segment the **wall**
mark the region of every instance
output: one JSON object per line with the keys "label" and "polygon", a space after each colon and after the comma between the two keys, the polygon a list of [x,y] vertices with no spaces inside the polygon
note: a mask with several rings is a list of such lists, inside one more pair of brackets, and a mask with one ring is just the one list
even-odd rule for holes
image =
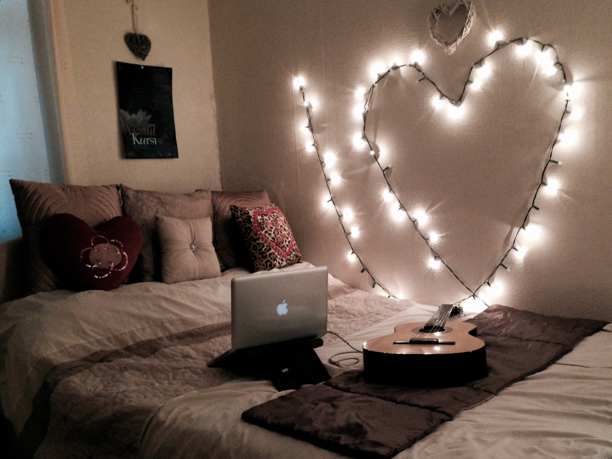
{"label": "wall", "polygon": [[[51,59],[47,63],[53,70],[44,83],[53,86],[50,97],[55,99],[61,135],[67,183],[83,185],[117,183],[121,182],[135,188],[174,192],[191,191],[197,188],[219,189],[221,185],[210,49],[207,2],[199,0],[137,0],[138,32],[148,35],[152,42],[152,50],[144,62],[132,54],[124,43],[124,34],[133,31],[131,8],[124,0],[85,2],[78,0],[32,0],[31,11],[45,18]],[[179,158],[125,160],[120,139],[115,61],[173,68],[173,99]]]}
{"label": "wall", "polygon": [[[471,32],[450,56],[429,37],[428,16],[441,0],[282,0],[209,0],[209,9],[222,182],[226,190],[266,188],[287,214],[305,259],[329,266],[331,274],[361,288],[432,304],[465,300],[481,285],[476,294],[487,304],[500,303],[541,312],[612,320],[611,247],[608,241],[612,226],[609,177],[612,172],[611,138],[612,63],[608,57],[612,36],[604,34],[612,20],[608,1],[576,2],[572,0],[487,0],[474,0],[477,15]],[[554,143],[566,100],[561,72],[544,77],[534,49],[528,57],[519,57],[513,44],[487,58],[493,72],[479,90],[468,87],[461,117],[452,119],[445,108],[433,108],[436,89],[411,66],[395,70],[376,86],[366,133],[380,149],[380,168],[367,149],[353,141],[363,128],[363,119],[354,115],[357,87],[369,88],[377,78],[371,69],[377,64],[387,68],[392,59],[408,62],[413,51],[422,50],[425,56],[422,68],[446,96],[458,98],[472,65],[493,50],[487,35],[496,28],[502,31],[506,40],[525,37],[554,45],[576,92],[568,108],[582,107],[583,115],[578,121],[564,116],[562,129],[575,132],[575,142]],[[313,101],[313,126],[321,155],[334,151],[337,164],[324,166],[327,175],[339,173],[341,182],[330,187],[340,214],[350,207],[356,219],[350,223],[339,219],[333,207],[321,204],[330,197],[317,155],[304,147],[311,135],[300,128],[308,122],[293,77],[304,76],[306,96]],[[427,238],[433,230],[442,237],[430,246],[419,236],[407,218],[396,222],[391,212],[398,208],[398,200],[384,201],[381,194],[387,187],[381,168],[393,165],[386,177],[412,219],[421,208],[431,217],[417,226]],[[539,229],[539,237],[532,241],[520,229],[546,166],[545,182],[559,181],[557,194],[549,194],[541,187],[526,227]],[[347,236],[362,261],[346,258],[351,250],[339,221],[360,227],[360,237]],[[462,286],[449,269],[429,266],[433,248],[467,287]],[[516,245],[528,249],[522,259],[509,249],[516,235]],[[496,270],[491,289],[485,282],[502,259],[507,267]],[[552,146],[554,159],[562,164],[547,163]],[[482,308],[482,303],[469,301],[465,305]],[[445,34],[457,23],[444,23]]]}

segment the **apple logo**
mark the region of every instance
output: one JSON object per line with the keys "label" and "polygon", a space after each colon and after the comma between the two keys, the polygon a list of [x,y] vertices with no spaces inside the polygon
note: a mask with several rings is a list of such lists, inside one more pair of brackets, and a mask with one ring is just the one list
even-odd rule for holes
{"label": "apple logo", "polygon": [[278,303],[277,310],[278,315],[286,315],[288,312],[288,305],[285,299],[283,302],[279,304]]}

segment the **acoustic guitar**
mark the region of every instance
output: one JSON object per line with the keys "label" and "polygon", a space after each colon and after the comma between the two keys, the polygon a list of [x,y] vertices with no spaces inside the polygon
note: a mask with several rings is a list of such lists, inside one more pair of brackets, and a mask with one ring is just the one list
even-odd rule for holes
{"label": "acoustic guitar", "polygon": [[368,381],[387,384],[414,386],[453,386],[486,376],[487,372],[486,357],[486,347],[484,341],[478,338],[476,326],[470,323],[456,322],[446,325],[454,306],[450,304],[443,304],[438,310],[426,323],[419,322],[397,325],[393,334],[369,340],[363,344],[364,377]]}

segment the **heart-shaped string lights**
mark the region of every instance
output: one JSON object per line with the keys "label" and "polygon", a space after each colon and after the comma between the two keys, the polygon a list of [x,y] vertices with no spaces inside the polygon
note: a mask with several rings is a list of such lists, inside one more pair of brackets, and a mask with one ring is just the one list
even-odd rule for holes
{"label": "heart-shaped string lights", "polygon": [[[367,91],[363,91],[364,103],[359,110],[363,120],[363,127],[357,141],[366,146],[379,169],[385,183],[385,201],[395,202],[398,216],[406,216],[411,222],[414,229],[431,251],[430,265],[434,267],[444,266],[470,294],[455,303],[461,303],[467,300],[479,300],[487,307],[487,303],[478,294],[485,285],[491,286],[493,279],[499,268],[508,269],[507,259],[511,253],[519,253],[520,247],[516,244],[520,233],[529,231],[528,223],[532,210],[539,210],[536,202],[542,187],[551,188],[545,176],[550,164],[560,164],[553,156],[555,145],[564,140],[563,124],[566,116],[571,115],[574,119],[574,114],[568,109],[572,94],[572,87],[568,83],[565,68],[559,60],[557,51],[552,45],[523,37],[504,42],[497,35],[494,40],[495,46],[493,50],[472,65],[459,97],[452,98],[445,94],[431,78],[422,70],[416,57],[410,64],[392,64],[388,69],[379,71],[376,79]],[[480,79],[484,73],[485,59],[514,44],[520,52],[529,43],[537,45],[542,53],[549,56],[552,49],[552,59],[541,59],[541,68],[545,73],[551,75],[560,71],[564,85],[565,102],[556,131],[551,139],[551,145],[546,154],[546,160],[541,170],[540,179],[522,219],[509,239],[510,241],[499,262],[477,287],[472,288],[461,278],[435,249],[436,233],[424,234],[419,227],[419,222],[423,223],[424,216],[409,213],[389,179],[391,167],[383,165],[379,160],[376,144],[367,136],[367,124],[368,114],[372,107],[374,93],[380,82],[394,71],[407,66],[412,68],[420,74],[419,82],[425,81],[432,85],[438,93],[437,103],[448,101],[451,107],[460,108],[464,101],[469,87],[478,87],[481,83]],[[373,288],[380,287],[389,297],[397,298],[377,279],[366,265],[353,244],[353,239],[358,231],[358,226],[349,227],[349,212],[342,212],[334,197],[332,187],[334,176],[329,170],[336,157],[323,156],[313,128],[313,119],[312,104],[306,100],[304,80],[296,77],[295,84],[300,92],[308,121],[306,128],[312,137],[306,147],[317,154],[329,195],[328,203],[333,206],[350,249],[348,260],[360,262],[362,272],[370,276]],[[577,114],[582,111],[577,107],[572,111]]]}
{"label": "heart-shaped string lights", "polygon": [[[430,33],[435,42],[444,47],[445,52],[450,55],[454,53],[461,42],[469,33],[476,15],[475,8],[471,1],[463,0],[459,0],[450,5],[442,4],[433,10],[429,18],[429,23]],[[457,13],[466,13],[465,22],[455,37],[449,39],[445,38],[439,30],[441,17],[451,19]]]}

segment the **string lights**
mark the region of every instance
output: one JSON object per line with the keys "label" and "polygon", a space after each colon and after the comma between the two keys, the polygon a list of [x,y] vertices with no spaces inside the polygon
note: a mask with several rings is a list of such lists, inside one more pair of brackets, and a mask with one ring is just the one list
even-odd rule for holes
{"label": "string lights", "polygon": [[[492,294],[500,294],[503,289],[502,282],[493,280],[499,269],[508,269],[510,254],[520,263],[525,255],[526,248],[518,244],[519,236],[524,235],[526,239],[537,238],[541,228],[528,222],[532,212],[539,209],[536,203],[541,190],[554,195],[560,187],[558,181],[546,178],[550,164],[561,164],[553,156],[556,145],[560,143],[571,145],[577,135],[570,129],[563,129],[565,117],[574,120],[582,118],[582,110],[578,107],[568,108],[576,89],[568,82],[565,69],[554,46],[529,38],[521,37],[505,42],[500,32],[492,32],[488,37],[494,49],[472,65],[458,98],[453,98],[444,93],[438,86],[423,70],[421,66],[425,58],[424,54],[417,50],[411,54],[409,64],[393,62],[386,68],[379,66],[374,68],[375,80],[367,89],[359,88],[356,93],[364,103],[355,109],[355,115],[362,119],[362,130],[354,136],[355,146],[367,149],[380,171],[385,185],[382,191],[382,199],[391,205],[393,218],[399,221],[409,219],[414,230],[427,246],[431,253],[428,263],[429,268],[435,270],[445,267],[470,294],[455,302],[478,301],[488,306],[479,293],[486,285]],[[509,47],[514,47],[519,59],[536,52],[538,63],[544,75],[551,76],[560,73],[563,81],[565,102],[552,143],[547,151],[547,158],[540,172],[540,180],[526,209],[520,225],[512,232],[509,243],[500,260],[479,285],[474,288],[467,285],[434,247],[441,237],[434,231],[424,232],[428,217],[423,209],[417,209],[411,214],[403,203],[390,180],[392,166],[381,161],[382,155],[380,149],[367,135],[368,114],[372,108],[373,96],[381,81],[393,72],[408,66],[418,73],[420,82],[427,82],[435,88],[437,94],[431,101],[436,110],[447,105],[450,117],[462,117],[464,108],[463,104],[468,90],[478,91],[492,72],[487,58]],[[310,136],[307,146],[307,150],[316,152],[328,191],[326,203],[334,208],[350,250],[347,257],[350,262],[358,262],[361,266],[361,271],[370,277],[372,288],[380,288],[391,298],[396,298],[372,273],[354,247],[353,242],[359,235],[359,227],[352,223],[354,216],[350,209],[341,209],[334,198],[332,186],[340,181],[340,176],[331,170],[338,159],[332,152],[322,155],[313,127],[313,105],[306,99],[305,82],[302,78],[295,78],[295,84],[301,95],[307,118],[306,128]]]}

